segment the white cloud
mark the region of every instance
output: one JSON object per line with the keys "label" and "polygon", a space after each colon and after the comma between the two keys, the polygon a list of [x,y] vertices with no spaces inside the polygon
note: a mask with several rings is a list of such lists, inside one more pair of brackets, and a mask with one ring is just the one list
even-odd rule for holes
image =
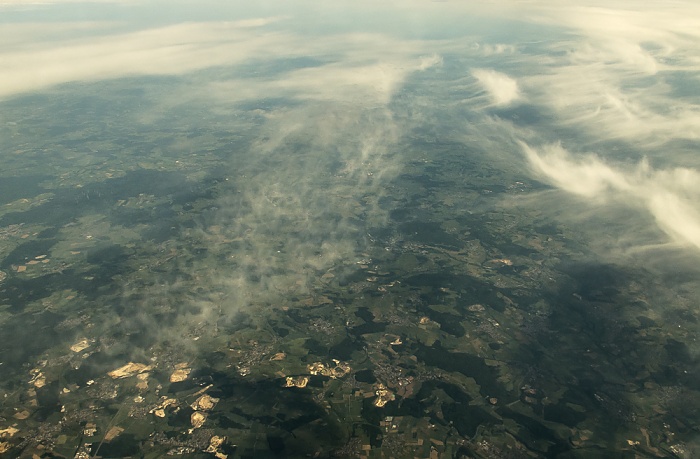
{"label": "white cloud", "polygon": [[537,152],[524,143],[520,143],[530,164],[535,171],[543,175],[555,185],[569,192],[590,198],[602,196],[610,190],[628,190],[630,186],[625,177],[603,163],[596,156],[588,156],[574,164],[567,151],[557,144],[544,147],[541,152]]}
{"label": "white cloud", "polygon": [[559,145],[549,145],[535,149],[521,142],[522,149],[534,173],[542,179],[563,190],[593,200],[589,206],[603,205],[603,201],[614,201],[625,205],[644,208],[655,220],[659,228],[669,236],[675,243],[700,249],[700,211],[698,205],[700,201],[700,172],[686,168],[678,168],[670,170],[654,170],[645,159],[632,170],[626,170],[622,167],[615,168],[608,165],[595,155],[588,155],[582,158],[576,158]]}
{"label": "white cloud", "polygon": [[29,92],[72,81],[87,81],[141,74],[146,75],[181,74],[186,72],[218,65],[234,64],[248,58],[262,54],[266,49],[295,40],[276,34],[250,34],[248,28],[220,22],[181,24],[149,30],[77,41],[68,40],[54,44],[40,43],[15,52],[9,51],[0,52],[0,59],[4,64],[4,70],[0,76],[0,98],[24,92]]}
{"label": "white cloud", "polygon": [[481,86],[489,95],[495,105],[507,105],[519,98],[519,91],[517,82],[509,76],[491,69],[474,69],[472,74],[478,81]]}

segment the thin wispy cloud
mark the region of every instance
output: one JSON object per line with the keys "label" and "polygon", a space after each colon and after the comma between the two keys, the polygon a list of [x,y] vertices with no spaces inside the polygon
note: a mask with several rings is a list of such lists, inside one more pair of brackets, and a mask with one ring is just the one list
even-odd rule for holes
{"label": "thin wispy cloud", "polygon": [[597,140],[618,139],[654,148],[674,139],[700,139],[700,100],[697,96],[677,97],[679,80],[686,79],[692,84],[693,76],[700,68],[700,7],[697,3],[681,2],[670,4],[657,2],[644,8],[611,6],[591,2],[587,5],[562,5],[554,7],[544,2],[534,2],[524,14],[531,21],[555,27],[562,27],[570,32],[558,42],[547,46],[549,54],[523,56],[523,59],[539,59],[543,64],[533,68],[532,73],[522,79],[522,88],[532,100],[554,111],[561,122],[587,131]]}
{"label": "thin wispy cloud", "polygon": [[[356,32],[332,32],[317,40],[286,26],[284,15],[230,21],[190,22],[119,33],[113,30],[84,37],[66,35],[62,40],[29,40],[18,49],[0,49],[0,59],[9,64],[0,75],[0,99],[41,91],[71,92],[76,88],[62,84],[100,81],[135,76],[177,75],[167,92],[145,89],[141,107],[130,115],[143,126],[155,126],[167,119],[175,108],[187,107],[187,111],[215,114],[228,113],[218,119],[240,128],[237,116],[250,116],[244,105],[261,104],[255,115],[261,121],[254,131],[245,133],[250,150],[233,156],[227,171],[238,191],[221,195],[210,223],[190,231],[190,235],[218,254],[232,242],[240,247],[227,256],[227,268],[207,275],[211,284],[228,297],[225,305],[204,302],[201,306],[201,320],[231,317],[242,309],[249,310],[255,305],[276,303],[289,294],[305,295],[317,288],[320,276],[331,268],[340,273],[346,263],[352,268],[364,246],[366,227],[386,225],[389,213],[380,203],[387,192],[387,183],[401,171],[401,160],[394,147],[405,129],[389,108],[391,100],[413,73],[425,73],[444,63],[437,42],[400,39],[384,33]],[[250,67],[273,65],[276,71],[249,72]],[[295,65],[294,58],[300,58],[314,65]],[[260,102],[270,99],[289,102],[269,105]]]}
{"label": "thin wispy cloud", "polygon": [[231,171],[239,192],[221,197],[215,219],[217,229],[203,228],[198,234],[206,243],[215,244],[220,239],[240,241],[243,247],[236,256],[235,265],[218,279],[226,291],[237,292],[226,313],[232,313],[241,307],[279,298],[280,292],[304,295],[316,289],[320,275],[332,268],[339,274],[348,262],[352,265],[365,245],[365,228],[386,225],[389,211],[379,203],[387,194],[387,184],[401,172],[401,159],[394,148],[406,127],[397,120],[389,107],[392,99],[412,74],[429,71],[443,63],[441,55],[432,52],[428,42],[399,40],[390,36],[372,33],[334,34],[321,41],[311,41],[292,35],[264,34],[269,41],[280,40],[274,47],[255,47],[255,53],[246,53],[255,62],[298,55],[317,57],[316,65],[288,67],[278,72],[251,77],[238,74],[236,64],[220,78],[216,73],[184,75],[177,91],[156,97],[155,104],[137,115],[146,123],[157,123],[175,107],[184,106],[204,111],[238,113],[241,107],[271,99],[289,102],[258,109],[256,113],[261,119],[245,160],[232,160]]}

